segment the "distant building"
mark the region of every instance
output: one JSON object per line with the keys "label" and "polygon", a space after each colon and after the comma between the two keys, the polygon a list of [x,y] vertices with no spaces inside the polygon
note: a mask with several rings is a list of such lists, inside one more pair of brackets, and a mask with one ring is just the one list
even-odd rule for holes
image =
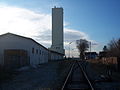
{"label": "distant building", "polygon": [[63,42],[64,42],[63,37],[64,39],[63,32],[63,8],[58,8],[54,7],[53,9],[52,7],[52,44],[50,50],[52,50],[62,54],[66,54],[65,53]]}
{"label": "distant building", "polygon": [[100,53],[99,51],[99,56],[100,60],[102,57],[106,57],[107,56],[107,52],[106,51],[102,51]]}
{"label": "distant building", "polygon": [[96,52],[85,52],[85,59],[96,59],[98,55]]}

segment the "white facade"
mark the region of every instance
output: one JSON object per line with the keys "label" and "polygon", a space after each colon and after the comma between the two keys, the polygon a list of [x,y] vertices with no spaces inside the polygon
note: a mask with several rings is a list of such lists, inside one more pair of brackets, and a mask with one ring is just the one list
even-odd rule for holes
{"label": "white facade", "polygon": [[63,8],[58,8],[54,7],[53,9],[52,7],[52,44],[50,49],[59,53],[60,53],[64,54],[65,52],[63,42],[64,42],[63,37],[64,39],[63,32]]}
{"label": "white facade", "polygon": [[64,55],[60,53],[53,51],[49,50],[49,60],[62,60]]}
{"label": "white facade", "polygon": [[33,39],[24,37],[17,35],[9,33],[5,34],[4,34],[0,36],[0,64],[3,65],[4,65],[4,50],[10,49],[17,50],[17,49],[26,50],[28,54],[30,61],[30,65],[34,65],[42,63],[48,62],[48,49],[44,47],[35,41]]}

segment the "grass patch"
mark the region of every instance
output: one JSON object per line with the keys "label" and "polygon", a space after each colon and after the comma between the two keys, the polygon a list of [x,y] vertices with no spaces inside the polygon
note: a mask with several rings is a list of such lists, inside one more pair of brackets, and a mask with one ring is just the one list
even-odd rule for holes
{"label": "grass patch", "polygon": [[92,62],[90,61],[91,66],[96,73],[99,74],[106,74],[107,66],[98,61],[93,62],[92,60]]}
{"label": "grass patch", "polygon": [[100,74],[104,75],[108,75],[107,74],[108,67],[112,72],[112,76],[111,74],[113,80],[116,81],[120,81],[120,73],[115,71],[116,70],[114,70],[112,65],[107,65],[102,63],[101,60],[90,60],[87,62],[89,62],[92,68],[95,72],[96,73],[100,75]]}

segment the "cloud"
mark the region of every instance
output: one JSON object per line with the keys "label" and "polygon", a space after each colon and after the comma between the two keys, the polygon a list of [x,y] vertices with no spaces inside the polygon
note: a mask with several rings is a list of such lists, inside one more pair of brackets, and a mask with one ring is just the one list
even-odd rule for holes
{"label": "cloud", "polygon": [[[0,6],[0,34],[2,34],[8,32],[9,32],[22,35],[29,37],[33,37],[31,38],[40,40],[40,41],[37,42],[42,42],[41,39],[39,38],[43,37],[45,38],[45,40],[47,39],[50,34],[51,30],[50,32],[51,28],[51,16],[50,14],[40,13],[36,13],[33,11],[23,8],[14,7],[8,6]],[[45,35],[49,35],[46,37],[45,36]],[[40,36],[41,37],[36,37],[36,36]],[[43,41],[43,38],[42,39]]]}
{"label": "cloud", "polygon": [[50,19],[50,15],[49,14],[37,13],[34,12],[23,8],[21,8],[6,6],[8,7],[0,7],[0,29],[4,31],[0,32],[1,33],[9,31],[11,32],[18,33],[29,36],[31,36],[35,35],[39,32],[44,32],[44,30],[48,30],[50,27],[50,22],[49,24]]}
{"label": "cloud", "polygon": [[77,30],[65,28],[64,32],[65,34],[65,42],[70,41],[74,41],[80,39],[89,39],[88,35],[83,32],[81,32]]}
{"label": "cloud", "polygon": [[[34,11],[28,9],[15,7],[11,6],[4,5],[0,5],[0,34],[6,33],[9,32],[17,34],[24,36],[30,37],[34,39],[38,42],[45,46],[46,47],[50,47],[51,45],[51,14],[41,13],[37,13]],[[78,30],[73,29],[69,28],[66,28],[65,26],[64,30],[65,44],[64,42],[65,46],[66,51],[67,50],[66,52],[68,52],[68,48],[69,46],[68,47],[69,42],[73,42],[75,43],[71,44],[71,48],[75,48],[76,47],[75,42],[75,40],[82,38],[89,40],[89,36],[85,33]],[[64,26],[69,25],[68,21],[67,23],[65,22]]]}

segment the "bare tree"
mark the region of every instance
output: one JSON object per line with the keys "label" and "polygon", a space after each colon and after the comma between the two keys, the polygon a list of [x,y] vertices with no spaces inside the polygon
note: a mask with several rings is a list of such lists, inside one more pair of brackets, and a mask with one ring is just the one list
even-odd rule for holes
{"label": "bare tree", "polygon": [[89,47],[88,41],[85,39],[79,39],[81,40],[76,40],[76,45],[80,54],[80,57],[83,61],[85,57],[85,51],[87,51]]}
{"label": "bare tree", "polygon": [[115,39],[111,40],[108,45],[108,54],[109,56],[120,57],[120,38],[116,40]]}

